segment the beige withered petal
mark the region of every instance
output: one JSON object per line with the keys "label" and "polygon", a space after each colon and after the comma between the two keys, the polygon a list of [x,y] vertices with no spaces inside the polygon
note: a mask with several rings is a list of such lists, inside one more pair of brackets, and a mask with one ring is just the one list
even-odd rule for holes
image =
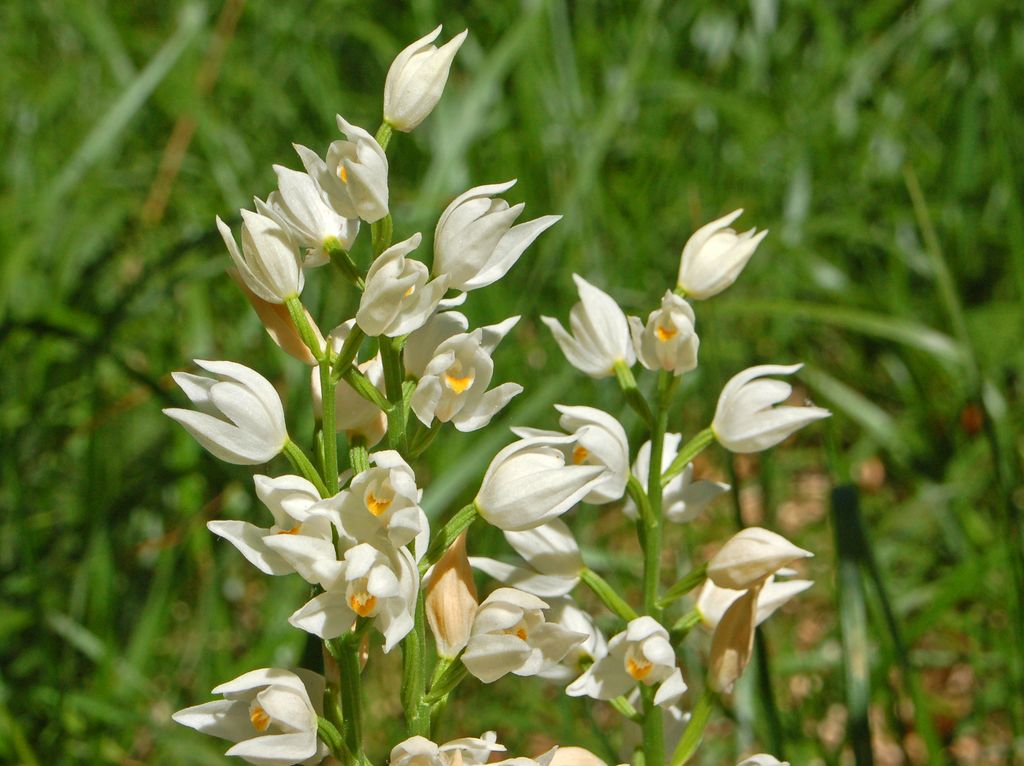
{"label": "beige withered petal", "polygon": [[605,762],[592,752],[583,748],[574,746],[559,747],[548,766],[606,766]]}
{"label": "beige withered petal", "polygon": [[709,664],[709,685],[715,691],[721,693],[731,693],[735,682],[739,679],[750,660],[752,652],[757,613],[757,602],[761,585],[750,589],[727,609],[713,636]]}
{"label": "beige withered petal", "polygon": [[[249,289],[235,269],[229,269],[228,274],[239,286],[250,303],[273,341],[283,350],[291,356],[308,365],[316,365],[316,360],[301,338],[286,307],[282,304],[271,303],[262,299]],[[306,313],[307,319],[322,348],[325,342],[316,324],[307,309]]]}
{"label": "beige withered petal", "polygon": [[448,658],[456,657],[469,640],[478,605],[477,594],[466,550],[466,532],[463,532],[435,565],[427,590],[425,600],[426,619],[435,639],[439,655]]}

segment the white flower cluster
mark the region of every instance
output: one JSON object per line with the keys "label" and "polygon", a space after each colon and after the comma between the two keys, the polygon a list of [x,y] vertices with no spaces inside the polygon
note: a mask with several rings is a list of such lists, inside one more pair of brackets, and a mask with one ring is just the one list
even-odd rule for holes
{"label": "white flower cluster", "polygon": [[[539,235],[560,219],[552,215],[517,223],[524,206],[500,199],[516,181],[474,187],[456,197],[438,217],[430,267],[414,256],[423,243],[419,232],[393,244],[387,148],[394,131],[411,132],[436,106],[465,32],[436,48],[440,27],[400,52],[386,76],[382,126],[375,135],[337,116],[341,134],[323,153],[296,145],[303,171],[275,166],[279,187],[242,214],[241,241],[217,219],[239,283],[276,345],[311,368],[311,397],[317,425],[312,459],[290,438],[281,399],[268,379],[234,361],[196,361],[211,377],[181,372],[173,376],[194,408],[165,410],[209,451],[229,463],[264,466],[283,452],[295,473],[254,476],[255,494],[269,513],[268,527],[241,520],[212,520],[207,525],[265,575],[296,575],[310,584],[313,595],[290,615],[290,624],[321,639],[329,656],[328,679],[307,670],[257,669],[212,690],[225,698],[176,712],[175,721],[234,742],[228,753],[265,766],[318,763],[329,754],[351,765],[367,762],[361,747],[361,664],[368,660],[368,637],[378,634],[384,653],[403,647],[402,701],[410,736],[390,751],[395,766],[481,765],[503,750],[492,732],[439,745],[430,740],[433,722],[467,674],[488,685],[507,675],[536,676],[564,686],[566,694],[610,701],[645,723],[644,750],[650,766],[664,762],[663,718],[668,749],[675,746],[687,686],[676,650],[688,627],[701,621],[713,630],[706,687],[727,694],[747,664],[756,625],[811,583],[801,580],[776,581],[792,563],[810,554],[765,529],[745,529],[733,538],[686,585],[661,591],[662,521],[693,522],[729,485],[696,477],[692,458],[714,440],[735,453],[764,450],[829,412],[812,406],[778,406],[792,393],[789,384],[763,376],[794,373],[800,366],[766,365],[743,371],[726,384],[710,427],[683,446],[681,434],[667,432],[668,406],[679,377],[698,366],[696,315],[686,298],[708,299],[733,283],[765,235],[727,229],[740,210],[699,229],[683,249],[676,289],[667,291],[645,321],[625,314],[608,294],[575,275],[581,301],[570,310],[570,333],[555,319],[543,317],[570,363],[592,378],[616,377],[627,400],[647,422],[651,438],[634,453],[623,425],[610,413],[583,405],[557,405],[559,430],[513,427],[517,439],[494,456],[471,503],[434,530],[421,505],[424,490],[411,465],[447,423],[462,433],[484,428],[524,388],[516,382],[495,383],[494,353],[521,318],[474,329],[457,309],[471,292],[501,280]],[[564,515],[581,503],[617,508],[637,522],[643,554],[644,605],[638,611],[587,565]],[[332,262],[360,294],[356,314],[325,335],[300,300],[308,270]],[[500,529],[519,558],[515,563],[467,554],[467,528],[478,518]],[[535,757],[499,761],[515,766],[603,766],[597,755],[566,746]],[[608,640],[593,616],[572,595],[584,584],[617,616],[619,629]],[[706,578],[691,621],[667,627],[666,609]],[[659,375],[658,401],[648,405],[632,376],[635,362]],[[374,259],[362,268],[349,252],[368,223]],[[474,569],[499,585],[479,601]],[[423,648],[429,629],[439,658],[433,668]],[[338,433],[348,442],[348,469],[338,464]],[[763,754],[743,763],[779,763]]]}

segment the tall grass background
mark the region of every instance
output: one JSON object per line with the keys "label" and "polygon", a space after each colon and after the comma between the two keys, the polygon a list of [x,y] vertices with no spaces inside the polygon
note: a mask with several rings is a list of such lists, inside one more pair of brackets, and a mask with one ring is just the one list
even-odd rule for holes
{"label": "tall grass background", "polygon": [[[272,346],[225,271],[227,256],[212,224],[274,188],[273,162],[298,167],[292,141],[322,149],[336,137],[334,114],[375,130],[386,69],[396,51],[440,22],[447,35],[470,28],[439,108],[413,135],[397,137],[391,161],[396,237],[430,231],[447,201],[470,186],[519,178],[508,199],[527,202],[527,214],[563,213],[505,280],[472,296],[465,310],[475,326],[520,313],[524,318],[496,356],[498,376],[527,386],[501,421],[479,433],[446,437],[419,467],[428,512],[438,518],[471,497],[488,458],[511,438],[505,425],[553,425],[553,402],[623,409],[614,387],[570,371],[537,316],[564,316],[574,299],[574,271],[609,291],[630,313],[645,315],[674,280],[680,248],[695,227],[734,208],[771,233],[734,288],[697,308],[703,364],[687,377],[671,429],[692,433],[707,423],[727,377],[752,363],[805,361],[802,395],[835,411],[833,419],[758,459],[732,460],[713,450],[698,470],[734,480],[737,488],[673,541],[671,562],[703,558],[741,523],[769,525],[818,555],[806,570],[817,585],[762,628],[757,661],[734,697],[715,712],[699,763],[732,765],[740,752],[770,748],[795,763],[1011,763],[1024,735],[1024,648],[1020,525],[1024,350],[1023,15],[1006,0],[665,2],[563,1],[134,3],[14,0],[0,5],[0,594],[0,762],[19,764],[200,764],[224,762],[222,745],[169,722],[172,710],[208,699],[211,687],[251,668],[318,658],[286,617],[304,598],[302,583],[262,576],[204,528],[209,518],[261,518],[247,470],[219,464],[159,413],[182,400],[167,375],[197,357],[243,361],[277,382],[294,414],[309,404],[306,372]],[[505,680],[494,686],[467,684],[441,734],[444,739],[495,728],[512,752],[538,753],[551,743],[586,745],[611,762],[623,735],[609,711],[533,681]],[[636,588],[637,556],[629,525],[615,510],[582,508],[574,521],[589,562],[626,591]],[[370,663],[368,693],[371,750],[380,760],[401,733],[394,657]],[[355,295],[326,271],[311,280],[303,297],[327,327],[353,314]],[[501,555],[501,536],[483,534],[473,548]],[[683,662],[699,668],[700,638]],[[634,437],[643,430],[623,411]]]}

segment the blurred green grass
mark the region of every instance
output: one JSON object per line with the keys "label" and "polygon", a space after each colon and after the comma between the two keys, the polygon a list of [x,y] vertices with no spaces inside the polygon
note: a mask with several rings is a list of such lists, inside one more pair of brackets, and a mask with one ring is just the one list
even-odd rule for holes
{"label": "blurred green grass", "polygon": [[[1024,272],[1022,181],[1024,22],[1016,2],[689,2],[265,2],[227,3],[241,14],[232,30],[220,5],[51,1],[0,6],[0,138],[4,149],[0,193],[0,512],[0,761],[15,763],[216,763],[224,747],[170,724],[170,711],[206,699],[213,685],[255,666],[299,661],[306,643],[284,620],[303,596],[301,584],[260,576],[204,529],[208,518],[256,515],[248,471],[217,464],[158,413],[177,398],[166,374],[196,357],[242,360],[278,382],[298,413],[308,400],[304,373],[275,350],[223,271],[227,260],[212,223],[273,188],[272,162],[298,167],[290,142],[322,147],[334,137],[334,113],[375,129],[384,75],[394,53],[440,21],[448,33],[471,28],[440,107],[414,135],[397,140],[392,161],[396,235],[430,231],[446,201],[471,185],[519,178],[510,199],[565,216],[502,282],[472,297],[466,310],[475,325],[521,313],[525,318],[497,356],[498,375],[527,385],[503,423],[551,424],[553,401],[619,409],[613,387],[570,374],[537,317],[569,310],[574,270],[608,290],[632,313],[645,315],[674,278],[679,249],[695,227],[737,206],[748,210],[740,222],[773,231],[736,286],[698,309],[703,366],[688,378],[672,428],[692,432],[707,422],[723,380],[749,363],[803,360],[808,394],[837,413],[827,426],[760,460],[738,463],[744,521],[763,519],[819,555],[809,569],[818,586],[764,627],[787,756],[795,763],[839,763],[844,756],[844,661],[824,486],[855,482],[878,562],[948,762],[1006,763],[1021,726],[1018,572],[1006,550],[1020,548]],[[618,736],[602,710],[517,680],[470,692],[454,706],[453,737],[496,726],[513,752],[538,752],[547,740],[586,745],[607,757]],[[876,601],[869,600],[872,721],[879,763],[927,759]],[[458,507],[505,436],[498,427],[441,442],[422,469],[431,513]],[[775,737],[752,672],[737,697],[752,704],[717,716],[702,763],[735,763],[735,754]],[[628,527],[616,515],[581,509],[577,527],[591,559],[627,588],[635,571]],[[326,326],[353,313],[353,293],[317,277],[303,295]],[[378,755],[399,728],[385,664],[370,682]],[[735,528],[734,513],[724,501],[682,536],[697,553]],[[195,127],[174,183],[158,181],[161,156],[183,118]],[[727,473],[721,453],[713,453],[704,471]],[[169,193],[165,212],[154,215],[154,190]]]}

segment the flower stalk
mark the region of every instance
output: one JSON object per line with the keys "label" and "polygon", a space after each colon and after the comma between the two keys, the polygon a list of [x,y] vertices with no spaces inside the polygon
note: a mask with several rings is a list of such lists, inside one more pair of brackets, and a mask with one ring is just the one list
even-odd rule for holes
{"label": "flower stalk", "polygon": [[602,602],[609,609],[624,621],[629,622],[638,616],[635,610],[616,592],[614,588],[590,568],[583,568],[579,574],[581,583],[585,584]]}
{"label": "flower stalk", "polygon": [[323,480],[312,463],[299,446],[289,439],[283,446],[283,452],[292,464],[294,468],[298,471],[309,481],[315,486],[321,497],[325,497],[329,496],[328,490]]}
{"label": "flower stalk", "polygon": [[[715,440],[714,431],[709,427],[702,430],[684,445],[670,465],[663,473],[661,477],[661,483],[662,487],[666,486],[669,482],[683,471],[690,462]],[[656,464],[652,460],[652,465]]]}

